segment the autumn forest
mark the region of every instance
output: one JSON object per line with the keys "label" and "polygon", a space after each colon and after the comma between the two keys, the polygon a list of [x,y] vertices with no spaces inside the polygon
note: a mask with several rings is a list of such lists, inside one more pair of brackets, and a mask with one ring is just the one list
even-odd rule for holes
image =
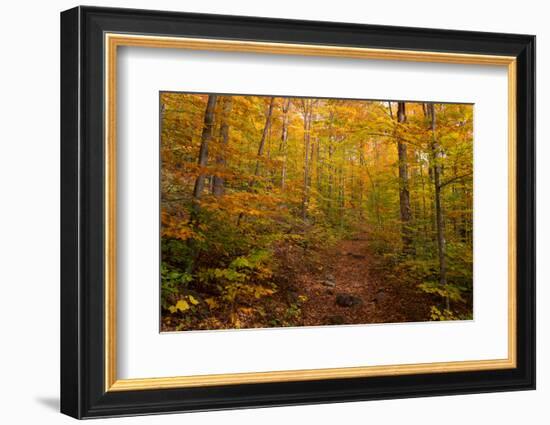
{"label": "autumn forest", "polygon": [[173,331],[461,320],[473,319],[472,247],[473,241],[473,105],[349,99],[282,97],[161,92],[160,97],[161,156],[161,331]]}

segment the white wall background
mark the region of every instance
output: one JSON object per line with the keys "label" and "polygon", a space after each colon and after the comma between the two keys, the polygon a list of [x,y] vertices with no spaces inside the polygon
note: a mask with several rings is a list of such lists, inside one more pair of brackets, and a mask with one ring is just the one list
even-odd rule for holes
{"label": "white wall background", "polygon": [[[78,5],[72,1],[56,0],[48,2],[10,2],[4,5],[0,19],[1,47],[0,86],[0,181],[0,266],[0,420],[4,423],[70,423],[71,419],[58,414],[59,368],[59,47],[59,11]],[[550,34],[544,2],[532,0],[514,1],[481,1],[464,0],[449,2],[430,0],[378,2],[302,0],[281,0],[266,2],[255,0],[212,0],[98,1],[96,5],[289,18],[487,31],[529,33],[537,35],[538,115],[538,190],[538,391],[293,407],[115,419],[108,423],[142,424],[146,423],[231,424],[272,424],[305,422],[318,424],[361,423],[453,424],[486,423],[513,424],[521,422],[536,424],[548,423],[550,416],[547,406],[550,395],[550,317],[545,305],[549,302],[550,254],[550,221],[542,219],[550,215],[550,198],[545,188],[550,182],[550,167],[544,166],[544,159],[550,157],[550,145],[544,142],[550,137],[550,127],[544,118],[550,114],[550,106],[543,102],[543,95],[549,91],[550,59]]]}

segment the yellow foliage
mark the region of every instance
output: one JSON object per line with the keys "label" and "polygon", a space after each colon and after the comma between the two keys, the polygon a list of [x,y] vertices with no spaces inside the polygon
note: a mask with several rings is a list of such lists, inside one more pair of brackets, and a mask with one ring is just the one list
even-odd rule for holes
{"label": "yellow foliage", "polygon": [[249,315],[253,313],[254,311],[254,309],[250,307],[241,307],[240,309],[239,307],[239,312],[240,312],[244,314]]}
{"label": "yellow foliage", "polygon": [[178,311],[183,312],[187,311],[190,307],[186,300],[180,300],[174,305],[169,307],[169,311],[172,313],[174,313]]}
{"label": "yellow foliage", "polygon": [[233,327],[238,329],[239,328],[241,327],[241,323],[239,318],[238,315],[234,312],[233,311],[230,315],[230,320],[232,324]]}
{"label": "yellow foliage", "polygon": [[260,286],[258,286],[254,288],[254,297],[258,299],[265,296],[272,295],[276,292],[274,289],[264,287]]}
{"label": "yellow foliage", "polygon": [[214,309],[218,307],[218,303],[215,298],[211,297],[209,298],[207,298],[204,300],[210,309]]}
{"label": "yellow foliage", "polygon": [[189,296],[187,297],[191,303],[191,304],[195,305],[199,304],[199,301],[191,295],[187,295]]}
{"label": "yellow foliage", "polygon": [[[161,184],[162,260],[169,267],[162,277],[167,287],[162,305],[173,313],[187,312],[186,318],[172,317],[187,323],[209,315],[221,319],[211,327],[244,326],[252,314],[259,320],[263,298],[288,289],[279,283],[287,268],[300,271],[300,255],[312,267],[317,252],[358,231],[377,232],[371,243],[377,254],[390,261],[402,262],[404,228],[410,233],[419,257],[414,282],[436,282],[438,251],[435,232],[434,172],[436,165],[444,166],[439,196],[444,212],[448,285],[423,283],[419,290],[461,303],[460,294],[470,292],[472,220],[473,105],[435,104],[434,117],[435,125],[431,127],[426,104],[407,101],[405,121],[398,118],[397,102],[344,99],[311,99],[256,96],[217,96],[210,135],[205,133],[206,109],[210,96],[205,94],[162,93]],[[404,184],[408,187],[411,218],[401,219]],[[450,319],[452,313],[433,307],[428,317],[434,320]],[[299,305],[308,301],[304,294],[293,303]],[[405,163],[401,159],[399,144],[404,146]],[[435,142],[440,145],[439,154],[435,153]]]}

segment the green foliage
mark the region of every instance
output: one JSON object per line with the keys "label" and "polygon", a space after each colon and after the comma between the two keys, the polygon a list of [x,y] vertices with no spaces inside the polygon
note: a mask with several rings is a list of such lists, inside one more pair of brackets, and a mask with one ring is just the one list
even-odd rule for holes
{"label": "green foliage", "polygon": [[461,288],[451,284],[443,285],[439,284],[439,282],[425,282],[418,285],[418,288],[425,292],[430,294],[434,294],[438,295],[444,299],[448,298],[451,301],[464,301],[462,294]]}
{"label": "green foliage", "polygon": [[206,268],[197,273],[198,281],[204,286],[214,286],[219,292],[220,298],[227,303],[234,304],[238,296],[251,296],[255,298],[261,298],[262,296],[271,295],[276,291],[275,285],[271,284],[266,285],[273,272],[272,270],[273,262],[272,256],[268,250],[254,250],[248,255],[244,256],[240,256],[232,260],[226,268]]}
{"label": "green foliage", "polygon": [[[161,275],[170,278],[169,273],[173,271],[182,270],[189,270],[192,263],[192,259],[194,254],[193,247],[185,241],[166,237],[161,237],[161,250],[164,270],[161,268]],[[198,245],[194,245],[198,248]]]}
{"label": "green foliage", "polygon": [[430,317],[432,321],[437,321],[456,320],[457,318],[453,313],[453,312],[447,309],[441,310],[434,306],[432,306],[430,312]]}
{"label": "green foliage", "polygon": [[458,242],[448,244],[447,248],[448,266],[448,280],[458,287],[461,291],[470,292],[473,290],[473,255],[472,246],[469,244]]}
{"label": "green foliage", "polygon": [[163,308],[168,309],[169,307],[181,292],[187,288],[190,282],[192,282],[193,278],[191,274],[173,268],[165,262],[161,262],[161,304]]}
{"label": "green foliage", "polygon": [[285,313],[283,321],[283,325],[290,325],[300,318],[302,314],[302,305],[309,300],[307,297],[302,295],[297,297],[295,301],[290,304]]}

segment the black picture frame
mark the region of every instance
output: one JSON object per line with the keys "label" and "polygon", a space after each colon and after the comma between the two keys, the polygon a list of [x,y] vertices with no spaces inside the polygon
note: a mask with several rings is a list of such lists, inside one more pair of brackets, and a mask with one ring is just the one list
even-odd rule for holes
{"label": "black picture frame", "polygon": [[[82,418],[304,404],[535,389],[535,37],[530,35],[504,34],[321,22],[91,7],[77,7],[61,13],[61,412],[76,418]],[[287,382],[110,392],[105,392],[104,291],[104,158],[104,36],[105,32],[129,33],[288,43],[513,56],[517,59],[517,368],[511,369]]]}

